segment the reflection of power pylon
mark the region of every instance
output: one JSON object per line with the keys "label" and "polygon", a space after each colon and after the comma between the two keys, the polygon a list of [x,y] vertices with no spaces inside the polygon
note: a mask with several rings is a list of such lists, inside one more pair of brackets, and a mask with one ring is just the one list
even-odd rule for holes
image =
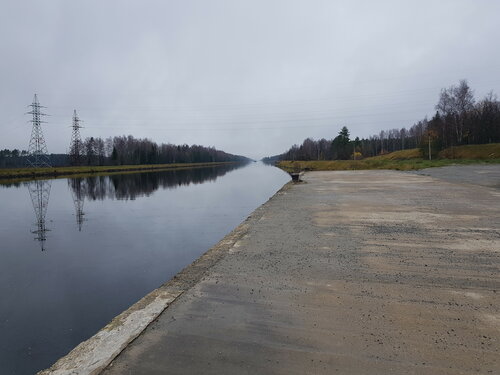
{"label": "reflection of power pylon", "polygon": [[82,179],[68,179],[68,184],[70,184],[71,191],[73,199],[75,210],[75,216],[79,231],[81,232],[84,219],[84,214],[83,210],[84,200],[85,195],[84,192],[84,186],[82,186]]}
{"label": "reflection of power pylon", "polygon": [[36,234],[35,239],[40,242],[41,248],[43,252],[45,250],[46,232],[49,230],[46,228],[45,219],[50,195],[51,181],[44,181],[36,180],[28,183],[28,188],[32,202],[36,217],[36,229],[32,233]]}
{"label": "reflection of power pylon", "polygon": [[80,131],[82,127],[80,124],[81,121],[77,115],[76,110],[74,110],[73,120],[72,127],[72,134],[70,148],[70,161],[72,165],[81,165],[82,160],[83,148],[83,144],[81,140]]}
{"label": "reflection of power pylon", "polygon": [[50,167],[47,148],[43,134],[41,124],[45,122],[41,120],[41,116],[46,116],[46,114],[42,113],[40,109],[44,107],[39,104],[36,93],[34,96],[33,103],[29,106],[32,110],[26,113],[32,115],[32,131],[29,145],[27,163],[31,167]]}

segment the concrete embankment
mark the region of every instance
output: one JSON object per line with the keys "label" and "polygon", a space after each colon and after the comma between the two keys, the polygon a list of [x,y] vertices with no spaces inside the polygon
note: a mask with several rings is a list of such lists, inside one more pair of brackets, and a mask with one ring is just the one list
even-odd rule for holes
{"label": "concrete embankment", "polygon": [[[218,254],[181,288],[175,298],[134,341],[129,344],[102,373],[106,375],[119,374],[249,374],[262,373],[285,374],[389,374],[455,374],[500,373],[500,189],[476,185],[473,178],[466,179],[465,183],[394,171],[308,172],[302,184],[288,185],[254,213],[245,223],[213,249]],[[83,368],[60,371],[62,362],[52,369],[52,373],[91,373]],[[498,168],[491,176],[498,175]]]}

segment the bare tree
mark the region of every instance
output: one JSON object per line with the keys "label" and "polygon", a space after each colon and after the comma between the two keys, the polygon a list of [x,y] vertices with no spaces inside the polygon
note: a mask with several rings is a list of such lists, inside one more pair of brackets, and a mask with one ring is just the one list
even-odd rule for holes
{"label": "bare tree", "polygon": [[470,113],[474,108],[475,101],[473,92],[468,85],[467,80],[461,80],[458,85],[443,89],[440,96],[439,101],[436,107],[439,113],[445,117],[445,119],[451,119],[453,123],[454,127],[455,140],[457,144],[463,143],[464,139],[467,119]]}

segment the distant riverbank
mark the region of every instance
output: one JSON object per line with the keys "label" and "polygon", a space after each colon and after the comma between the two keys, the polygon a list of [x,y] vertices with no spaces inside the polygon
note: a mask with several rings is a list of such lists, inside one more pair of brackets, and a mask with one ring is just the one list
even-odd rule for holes
{"label": "distant riverbank", "polygon": [[91,175],[105,173],[114,173],[167,170],[172,169],[186,168],[207,167],[240,163],[242,162],[209,162],[207,163],[186,163],[164,164],[127,165],[113,166],[83,166],[61,167],[33,168],[16,168],[0,169],[0,180],[18,180],[23,181],[31,179],[51,177],[57,177],[61,178],[69,176]]}

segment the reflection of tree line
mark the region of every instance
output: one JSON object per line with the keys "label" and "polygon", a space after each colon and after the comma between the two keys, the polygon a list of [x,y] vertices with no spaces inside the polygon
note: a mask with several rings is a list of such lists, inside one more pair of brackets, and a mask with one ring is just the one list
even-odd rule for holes
{"label": "reflection of tree line", "polygon": [[220,166],[210,167],[171,170],[158,172],[150,172],[127,174],[121,174],[102,176],[95,176],[73,179],[82,182],[81,194],[86,198],[92,200],[102,200],[107,198],[116,199],[134,199],[139,196],[148,196],[160,188],[169,189],[192,184],[199,184],[208,181],[213,181],[231,171],[242,166],[242,164],[229,164]]}
{"label": "reflection of tree line", "polygon": [[[208,181],[213,181],[231,171],[242,166],[244,164],[230,164],[220,166],[162,171],[102,176],[96,176],[68,179],[68,186],[71,192],[75,210],[75,218],[80,232],[82,228],[84,215],[83,207],[85,198],[92,200],[117,199],[128,199],[132,200],[139,196],[148,196],[160,188],[171,189],[192,184],[198,184]],[[36,234],[35,240],[39,241],[43,252],[45,248],[46,233],[49,229],[45,225],[47,209],[50,195],[51,180],[37,180],[26,183],[34,209],[36,220],[36,229],[31,232]]]}

